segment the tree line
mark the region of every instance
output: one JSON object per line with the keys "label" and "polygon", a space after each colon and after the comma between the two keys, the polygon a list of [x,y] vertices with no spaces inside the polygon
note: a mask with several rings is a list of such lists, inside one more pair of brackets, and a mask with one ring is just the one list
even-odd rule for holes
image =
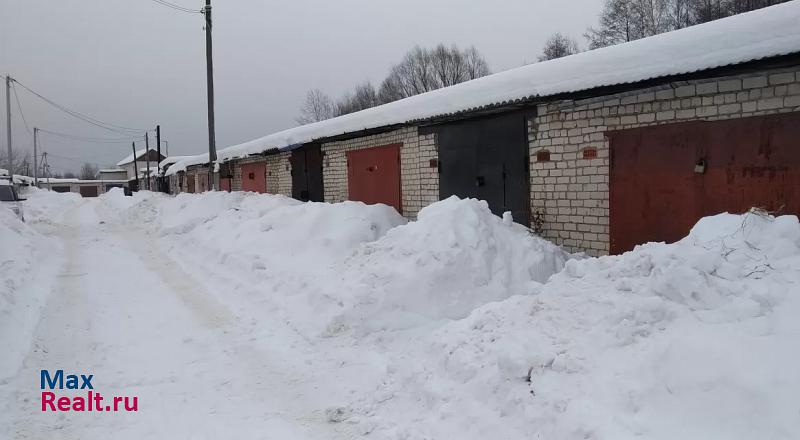
{"label": "tree line", "polygon": [[350,92],[335,100],[331,98],[319,89],[313,89],[307,93],[306,100],[300,111],[297,123],[304,124],[315,122],[351,113],[481,77],[491,73],[488,64],[482,55],[473,47],[462,49],[454,45],[448,47],[442,44],[430,49],[417,46],[407,52],[400,62],[392,66],[386,78],[376,87],[369,81],[359,84]]}
{"label": "tree line", "polygon": [[[440,44],[433,48],[422,48],[418,46],[407,52],[400,62],[392,66],[386,78],[376,87],[369,81],[356,85],[352,90],[335,100],[319,89],[310,90],[296,120],[301,124],[316,122],[351,113],[455,84],[485,76],[491,73],[485,58],[472,46],[466,49]],[[588,29],[583,35],[588,50],[620,44],[762,8],[786,2],[790,0],[605,0],[597,25]],[[546,61],[578,53],[581,49],[577,39],[558,32],[550,36],[546,42],[538,61]]]}
{"label": "tree line", "polygon": [[[606,0],[600,15],[598,25],[590,28],[583,35],[590,50],[628,42],[704,23],[785,2],[790,0]],[[577,40],[557,32],[548,39],[539,60],[544,61],[574,54],[580,52]]]}

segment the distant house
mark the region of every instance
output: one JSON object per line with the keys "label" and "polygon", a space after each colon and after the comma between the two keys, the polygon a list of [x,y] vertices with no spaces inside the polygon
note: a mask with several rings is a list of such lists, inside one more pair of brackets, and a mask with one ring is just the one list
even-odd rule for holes
{"label": "distant house", "polygon": [[149,149],[149,155],[147,149],[142,149],[126,157],[115,165],[127,173],[127,180],[132,180],[137,178],[136,173],[137,171],[147,170],[148,166],[153,167],[157,167],[160,162],[167,158],[160,154],[154,149]]}

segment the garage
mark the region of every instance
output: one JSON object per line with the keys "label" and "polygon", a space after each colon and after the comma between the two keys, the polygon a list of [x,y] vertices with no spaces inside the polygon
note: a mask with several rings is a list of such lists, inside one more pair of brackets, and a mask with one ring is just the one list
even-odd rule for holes
{"label": "garage", "polygon": [[197,176],[197,182],[198,192],[205,192],[210,189],[209,182],[209,175],[205,170],[201,170],[201,171]]}
{"label": "garage", "polygon": [[347,162],[348,190],[349,200],[359,201],[369,204],[375,204],[382,203],[393,207],[402,215],[400,168],[400,153],[401,143],[350,151],[346,152]]}
{"label": "garage", "polygon": [[193,175],[187,175],[186,177],[187,193],[194,193],[196,192],[195,183],[195,176]]}
{"label": "garage", "polygon": [[630,250],[637,244],[655,241],[674,242],[681,239],[701,217],[725,212],[742,213],[755,206],[777,214],[800,214],[800,112],[787,114],[708,122],[701,121],[618,131],[608,133],[611,151],[610,184],[610,227],[611,253],[617,254]]}
{"label": "garage", "polygon": [[438,126],[430,129],[437,134],[437,142],[439,150],[440,188],[440,198],[444,199],[453,195],[463,198],[476,198],[487,201],[493,213],[500,215],[507,211],[511,211],[515,221],[525,225],[529,225],[529,154],[527,132],[526,114],[522,112],[513,112]]}
{"label": "garage", "polygon": [[319,144],[308,144],[292,151],[290,159],[291,165],[292,189],[292,197],[298,200],[320,202],[324,201],[323,168],[322,152]]}
{"label": "garage", "polygon": [[267,189],[266,182],[266,165],[263,161],[258,163],[241,164],[241,178],[242,182],[241,185],[242,191],[262,193],[266,193]]}
{"label": "garage", "polygon": [[219,180],[220,186],[220,190],[223,191],[227,192],[231,192],[232,184],[232,179],[229,177],[221,177]]}
{"label": "garage", "polygon": [[79,189],[80,195],[83,197],[97,197],[98,195],[98,187],[96,186],[80,186]]}

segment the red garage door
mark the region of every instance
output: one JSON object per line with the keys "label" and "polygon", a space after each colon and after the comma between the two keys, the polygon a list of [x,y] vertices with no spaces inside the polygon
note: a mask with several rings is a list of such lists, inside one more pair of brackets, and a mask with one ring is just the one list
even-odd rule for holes
{"label": "red garage door", "polygon": [[220,185],[220,190],[222,191],[231,192],[231,178],[221,178],[219,179]]}
{"label": "red garage door", "polygon": [[726,212],[742,213],[754,206],[785,214],[800,214],[800,113],[710,122],[699,122],[626,130],[609,133],[611,150],[610,189],[610,236],[612,254],[628,251],[638,244],[653,241],[673,242],[683,238],[700,217]]}
{"label": "red garage door", "polygon": [[251,164],[246,164],[241,166],[242,174],[242,190],[251,192],[266,193],[266,163],[253,163]]}
{"label": "red garage door", "polygon": [[400,178],[400,143],[385,146],[347,152],[348,174],[348,183],[349,199],[370,204],[382,203],[393,207],[402,214]]}

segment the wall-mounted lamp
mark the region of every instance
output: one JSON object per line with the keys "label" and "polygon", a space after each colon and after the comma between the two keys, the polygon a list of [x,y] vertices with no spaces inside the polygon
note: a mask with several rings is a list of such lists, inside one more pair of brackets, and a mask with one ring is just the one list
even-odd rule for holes
{"label": "wall-mounted lamp", "polygon": [[695,174],[704,174],[706,170],[707,166],[706,160],[704,159],[699,159],[695,165],[694,170]]}

